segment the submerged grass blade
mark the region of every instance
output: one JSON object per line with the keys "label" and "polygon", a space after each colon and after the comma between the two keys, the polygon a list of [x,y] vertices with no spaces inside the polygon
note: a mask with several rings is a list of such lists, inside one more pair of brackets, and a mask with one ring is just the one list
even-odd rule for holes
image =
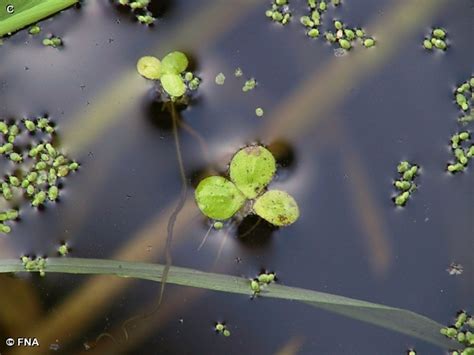
{"label": "submerged grass blade", "polygon": [[[271,284],[259,293],[263,297],[268,297],[303,302],[322,309],[360,320],[395,331],[418,338],[447,349],[457,346],[438,332],[443,326],[428,318],[410,311],[326,293],[275,284]],[[165,268],[165,265],[111,260],[72,258],[49,258],[45,269],[47,273],[93,274],[110,275],[129,278],[136,278],[160,282]],[[167,282],[172,284],[246,295],[250,296],[251,292],[248,279],[221,274],[203,272],[191,269],[172,266],[167,276]],[[0,260],[0,273],[24,272],[24,266],[20,260]]]}
{"label": "submerged grass blade", "polygon": [[3,8],[0,14],[0,37],[12,33],[46,18],[55,14],[77,3],[80,0],[32,0],[28,1],[22,0],[12,0],[8,3],[14,6],[15,10],[14,14],[8,14]]}

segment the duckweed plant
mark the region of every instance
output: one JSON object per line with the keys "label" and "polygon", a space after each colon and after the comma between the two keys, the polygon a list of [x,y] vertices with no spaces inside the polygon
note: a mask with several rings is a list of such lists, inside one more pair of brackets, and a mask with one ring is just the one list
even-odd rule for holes
{"label": "duckweed plant", "polygon": [[266,17],[270,19],[275,22],[285,25],[291,20],[292,13],[289,4],[289,0],[273,0],[271,8],[265,12]]}
{"label": "duckweed plant", "polygon": [[225,323],[217,322],[215,326],[215,329],[216,333],[221,334],[226,337],[229,337],[231,334],[227,327]]}
{"label": "duckweed plant", "polygon": [[[25,119],[21,122],[12,122],[0,121],[0,131],[4,143],[0,147],[0,155],[9,160],[11,173],[7,174],[0,183],[2,196],[6,201],[14,202],[23,197],[30,201],[32,207],[39,207],[45,205],[48,201],[53,203],[58,200],[60,193],[59,186],[68,175],[79,168],[79,164],[69,158],[54,146],[53,139],[55,128],[48,118],[44,117],[36,119]],[[8,210],[0,213],[0,232],[9,233],[11,229],[4,223],[17,219],[19,214],[19,210]],[[30,139],[31,143],[27,147],[17,143],[22,135],[30,138],[35,137],[39,140]]]}
{"label": "duckweed plant", "polygon": [[186,70],[189,64],[188,59],[184,53],[177,51],[167,54],[161,61],[157,58],[152,56],[145,56],[139,59],[137,63],[137,72],[147,79],[159,82],[162,94],[168,99],[172,101],[178,101],[185,96],[187,92],[197,90],[200,84],[200,79],[191,72]]}
{"label": "duckweed plant", "polygon": [[459,133],[454,134],[451,138],[451,149],[455,159],[455,161],[450,162],[447,167],[447,170],[452,173],[461,172],[465,170],[469,162],[474,156],[474,144],[472,144],[471,134],[467,131],[464,131]]}
{"label": "duckweed plant", "polygon": [[468,80],[460,84],[456,89],[454,93],[455,102],[461,111],[463,115],[458,119],[460,123],[468,123],[474,120],[474,85],[474,76]]}
{"label": "duckweed plant", "polygon": [[435,28],[431,31],[430,35],[425,38],[423,42],[423,47],[428,50],[436,49],[444,51],[448,48],[446,41],[447,34],[445,30],[441,28]]}
{"label": "duckweed plant", "polygon": [[468,314],[464,311],[460,311],[457,315],[454,323],[450,326],[445,327],[441,328],[440,333],[449,338],[459,343],[459,349],[450,351],[451,355],[474,355],[474,318]]}
{"label": "duckweed plant", "polygon": [[42,44],[45,46],[49,46],[55,48],[57,48],[63,45],[63,42],[61,38],[56,36],[50,36],[44,39],[43,38]]}
{"label": "duckweed plant", "polygon": [[417,189],[417,185],[415,183],[415,179],[419,173],[419,166],[415,164],[411,164],[406,161],[402,161],[397,165],[397,170],[400,175],[399,179],[394,182],[394,186],[399,192],[393,199],[395,205],[400,206],[404,206],[410,198],[412,193]]}
{"label": "duckweed plant", "polygon": [[132,1],[128,0],[118,0],[118,3],[123,6],[129,7],[131,11],[135,14],[136,17],[139,22],[146,25],[150,25],[154,23],[156,19],[152,15],[151,11],[149,11],[149,7],[151,0],[136,0]]}
{"label": "duckweed plant", "polygon": [[273,225],[279,227],[287,226],[295,222],[299,216],[299,211],[296,201],[286,192],[275,190],[264,191],[273,178],[276,171],[276,163],[272,153],[262,146],[256,145],[246,147],[238,151],[231,160],[229,171],[230,180],[221,176],[211,176],[204,179],[200,182],[195,192],[195,197],[198,207],[205,216],[218,221],[226,220],[232,217],[243,208],[248,201],[252,212]]}
{"label": "duckweed plant", "polygon": [[253,297],[257,296],[261,292],[264,287],[272,283],[276,280],[276,274],[274,273],[263,272],[255,278],[250,280],[250,288],[253,294]]}

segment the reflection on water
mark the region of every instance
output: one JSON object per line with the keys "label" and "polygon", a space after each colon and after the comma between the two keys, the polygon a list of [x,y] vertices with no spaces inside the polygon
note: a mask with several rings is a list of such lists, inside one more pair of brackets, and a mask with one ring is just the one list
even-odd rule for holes
{"label": "reflection on water", "polygon": [[[345,83],[351,92],[316,130],[310,125],[296,138],[285,130],[278,132],[279,141],[266,142],[282,166],[271,188],[283,188],[297,198],[302,214],[296,225],[278,231],[255,217],[248,217],[227,232],[212,232],[202,250],[196,251],[208,227],[190,198],[178,222],[173,264],[254,278],[263,269],[275,271],[283,284],[330,292],[414,310],[446,323],[455,312],[472,301],[473,261],[468,247],[473,231],[473,171],[453,177],[442,171],[450,154],[447,145],[456,125],[457,112],[451,101],[451,88],[472,73],[472,49],[469,36],[472,11],[469,0],[448,5],[416,30],[396,54],[365,80]],[[151,52],[160,55],[174,49],[189,52],[203,84],[193,105],[181,111],[182,119],[198,136],[181,127],[180,132],[187,176],[194,182],[215,171],[225,174],[230,156],[241,146],[266,139],[257,135],[279,114],[273,110],[324,63],[344,59],[349,66],[352,52],[340,59],[321,41],[309,41],[296,19],[284,29],[264,19],[265,1],[250,5],[244,0],[237,10],[212,0],[193,1],[175,0],[158,9],[158,0],[153,2],[153,12],[164,14],[153,28],[141,26],[108,2],[86,2],[82,9],[69,11],[43,24],[44,33],[56,33],[65,40],[65,48],[59,51],[41,46],[41,38],[19,32],[0,47],[0,117],[11,118],[48,113],[65,136],[74,116],[90,118],[86,131],[93,135],[102,116],[92,117],[101,93],[135,67],[136,59]],[[105,105],[110,110],[120,106],[107,129],[85,145],[76,158],[83,164],[79,173],[70,178],[59,205],[40,211],[26,208],[10,236],[0,238],[0,257],[16,257],[22,254],[53,255],[60,242],[68,241],[75,257],[112,257],[126,245],[134,259],[165,262],[161,254],[166,218],[181,190],[169,117],[154,100],[155,94],[151,84],[138,79],[113,89],[125,95]],[[438,349],[404,336],[293,303],[167,287],[162,320],[145,324],[123,349],[134,354],[164,353],[169,354],[275,353],[293,338],[301,339],[301,354],[400,354],[413,345],[420,353],[439,353]],[[108,290],[103,305],[74,324],[69,318],[50,339],[61,345],[57,353],[78,353],[101,332],[119,328],[122,321],[155,303],[160,286],[141,281],[130,283],[128,289]],[[83,313],[98,300],[93,291],[87,297],[79,293],[87,278],[48,274],[43,280],[30,275],[17,279],[39,304],[32,325],[67,314],[61,304],[72,297],[86,301],[80,305]],[[417,161],[424,167],[419,190],[405,210],[394,209],[390,199],[394,165],[402,159]],[[382,19],[397,0],[344,2],[340,14],[347,22],[366,24]],[[448,30],[454,46],[444,55],[429,55],[420,49],[420,41],[429,26],[440,23]],[[243,80],[232,76],[237,65],[260,82],[256,90],[242,94]],[[391,262],[382,272],[373,269],[371,261],[377,251],[389,255]],[[214,322],[226,320],[233,335],[228,338],[216,336],[212,329]],[[464,265],[464,273],[454,278],[445,271],[452,261]],[[387,231],[385,247],[367,237],[371,231]],[[215,75],[222,71],[228,77],[223,87],[214,84]],[[174,43],[166,42],[179,30],[186,33]],[[195,18],[200,18],[200,28],[185,28]],[[264,118],[255,117],[255,107],[264,107]],[[212,162],[210,166],[199,139],[203,140]],[[211,27],[208,43],[199,37]],[[104,281],[88,289],[98,292]],[[371,221],[371,207],[380,219]],[[64,149],[77,150],[64,140]],[[102,353],[113,345],[105,341]],[[144,234],[153,236],[141,245]],[[285,117],[291,124],[298,117]],[[10,336],[2,327],[0,335]]]}

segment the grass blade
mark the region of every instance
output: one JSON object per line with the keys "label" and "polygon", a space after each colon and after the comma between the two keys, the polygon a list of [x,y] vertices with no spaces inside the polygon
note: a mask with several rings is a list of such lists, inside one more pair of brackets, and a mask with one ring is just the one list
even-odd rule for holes
{"label": "grass blade", "polygon": [[[406,310],[321,292],[285,286],[276,284],[271,284],[262,291],[261,296],[286,300],[298,301],[335,313],[366,322],[420,339],[447,349],[455,348],[456,344],[439,333],[442,325],[422,315]],[[165,266],[157,264],[96,259],[68,258],[48,258],[45,273],[96,274],[135,278],[160,282]],[[169,271],[167,282],[172,284],[251,296],[251,292],[248,279],[221,274],[203,272],[192,269],[172,266]],[[18,260],[0,260],[0,273],[25,272],[22,262]]]}
{"label": "grass blade", "polygon": [[0,37],[10,34],[23,28],[55,14],[77,3],[80,0],[33,0],[29,1],[23,0],[12,0],[8,3],[15,7],[15,12],[12,14],[8,14],[3,8],[0,14]]}

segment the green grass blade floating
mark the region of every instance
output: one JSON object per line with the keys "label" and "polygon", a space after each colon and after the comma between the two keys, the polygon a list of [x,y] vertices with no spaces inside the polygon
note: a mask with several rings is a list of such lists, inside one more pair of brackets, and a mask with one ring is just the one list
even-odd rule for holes
{"label": "green grass blade floating", "polygon": [[[447,349],[455,348],[457,344],[440,334],[440,329],[444,326],[426,317],[410,311],[336,295],[275,284],[271,284],[263,289],[259,295],[265,297],[302,302],[315,307],[369,323],[420,339]],[[96,259],[68,258],[48,258],[45,270],[46,274],[53,273],[115,275],[120,277],[135,278],[160,282],[165,265],[156,264]],[[192,269],[172,266],[169,271],[167,282],[173,284],[251,296],[251,292],[248,279],[221,274],[203,272]],[[24,272],[24,266],[20,260],[0,260],[0,274],[5,273]]]}
{"label": "green grass blade floating", "polygon": [[7,2],[15,7],[15,12],[12,14],[8,14],[4,7],[8,3],[3,3],[0,11],[0,37],[12,33],[46,18],[55,14],[79,2],[79,0],[11,0]]}

